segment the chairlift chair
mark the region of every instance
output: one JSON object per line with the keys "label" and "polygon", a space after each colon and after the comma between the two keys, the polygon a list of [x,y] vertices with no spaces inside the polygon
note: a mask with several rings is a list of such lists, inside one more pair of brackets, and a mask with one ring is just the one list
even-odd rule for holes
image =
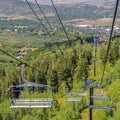
{"label": "chairlift chair", "polygon": [[86,96],[87,94],[87,92],[71,92],[67,94],[67,97],[66,101],[71,102],[77,102],[82,101],[82,96]]}
{"label": "chairlift chair", "polygon": [[109,97],[102,95],[104,94],[96,93],[98,94],[94,94],[94,95],[90,97],[94,100],[104,100],[108,98],[109,98]]}
{"label": "chairlift chair", "polygon": [[112,106],[102,106],[90,105],[89,108],[92,109],[103,109],[108,110],[112,110]]}
{"label": "chairlift chair", "polygon": [[[93,94],[95,95],[91,96],[93,100],[103,100],[108,104],[110,102],[111,102],[112,99],[110,97],[102,95],[103,94]],[[112,102],[112,105],[110,104],[105,106],[101,105],[103,106],[99,105],[89,105],[89,108],[92,109],[101,109],[110,110],[114,110],[114,106]]]}
{"label": "chairlift chair", "polygon": [[[53,95],[52,88],[48,85],[38,84],[30,82],[29,82],[22,84],[13,86],[12,95],[10,103],[10,108],[51,108],[53,103]],[[17,97],[16,98],[16,93],[20,92],[19,93],[21,94]],[[45,97],[41,97],[41,96],[45,94]],[[47,97],[46,94],[47,93],[49,92],[49,95],[47,94]],[[37,97],[34,96],[37,95]]]}
{"label": "chairlift chair", "polygon": [[70,92],[69,94],[68,92],[68,96],[66,100],[66,101],[71,102],[78,102],[82,100],[82,99],[79,93],[77,92]]}
{"label": "chairlift chair", "polygon": [[85,80],[85,84],[84,82],[85,86],[85,88],[99,88],[100,86],[99,87],[99,82],[97,82],[93,80]]}

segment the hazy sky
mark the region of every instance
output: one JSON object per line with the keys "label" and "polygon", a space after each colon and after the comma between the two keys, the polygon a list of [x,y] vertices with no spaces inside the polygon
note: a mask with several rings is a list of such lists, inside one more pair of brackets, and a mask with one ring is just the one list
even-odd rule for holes
{"label": "hazy sky", "polygon": [[[111,1],[117,1],[115,0],[53,0],[55,4],[56,3],[60,3],[60,4],[64,3],[62,4],[67,3],[75,3],[86,2],[87,1],[89,3],[93,2],[93,1],[97,3]],[[50,0],[36,0],[39,2],[43,4],[44,3],[50,3]],[[34,0],[27,0],[30,2],[34,2]],[[22,0],[24,1],[26,0]]]}
{"label": "hazy sky", "polygon": [[[73,3],[73,2],[81,2],[81,1],[83,2],[84,1],[84,2],[89,0],[53,0],[54,3],[61,3],[62,4],[62,3]],[[43,3],[51,3],[51,1],[50,0],[37,0],[39,2],[43,4]],[[34,2],[34,0],[28,0],[29,2]],[[25,1],[25,0],[22,1]],[[89,1],[90,1],[90,0]]]}
{"label": "hazy sky", "polygon": [[[88,0],[53,0],[54,2],[62,2],[63,1],[63,2],[76,2],[77,1],[77,2],[80,2],[80,1],[88,1]],[[38,2],[41,2],[42,1],[42,2],[50,2],[50,0],[37,0]],[[34,0],[27,0],[33,2]],[[23,0],[24,2],[25,0]],[[89,1],[90,1],[90,0]]]}

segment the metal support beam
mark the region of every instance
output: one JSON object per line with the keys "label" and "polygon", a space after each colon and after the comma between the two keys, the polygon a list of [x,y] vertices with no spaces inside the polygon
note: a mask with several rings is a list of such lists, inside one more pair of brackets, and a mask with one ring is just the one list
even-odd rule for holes
{"label": "metal support beam", "polygon": [[99,42],[98,36],[94,36],[94,50],[95,48],[94,53],[94,76],[96,76],[96,60],[97,48],[98,40]]}
{"label": "metal support beam", "polygon": [[[90,105],[94,105],[94,101],[91,96],[93,96],[93,88],[90,88]],[[92,120],[92,108],[89,109],[89,113],[90,119],[88,120]]]}

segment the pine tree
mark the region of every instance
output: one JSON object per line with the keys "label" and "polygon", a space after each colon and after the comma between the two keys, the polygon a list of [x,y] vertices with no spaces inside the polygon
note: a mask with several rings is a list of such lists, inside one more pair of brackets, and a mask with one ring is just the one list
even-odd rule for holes
{"label": "pine tree", "polygon": [[90,65],[92,61],[91,62],[92,58],[92,55],[93,49],[91,45],[87,44],[85,44],[82,52],[82,55],[87,59],[88,65]]}
{"label": "pine tree", "polygon": [[103,66],[105,64],[106,54],[106,46],[102,46],[100,50],[100,58],[102,62]]}
{"label": "pine tree", "polygon": [[53,89],[54,94],[56,92],[58,92],[58,86],[59,88],[58,81],[57,71],[53,69],[49,69],[47,75],[47,81],[50,86],[51,84],[51,86]]}
{"label": "pine tree", "polygon": [[114,42],[113,41],[109,51],[108,59],[110,63],[114,66],[119,57],[119,43],[118,45],[117,41]]}
{"label": "pine tree", "polygon": [[89,65],[88,67],[88,62],[86,58],[84,57],[86,56],[81,56],[80,61],[79,59],[78,65],[76,69],[75,78],[78,82],[84,80],[88,77],[88,69]]}

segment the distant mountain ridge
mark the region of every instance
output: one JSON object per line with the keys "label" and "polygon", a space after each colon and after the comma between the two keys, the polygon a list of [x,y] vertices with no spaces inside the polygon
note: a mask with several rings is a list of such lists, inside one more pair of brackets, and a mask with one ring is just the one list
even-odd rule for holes
{"label": "distant mountain ridge", "polygon": [[[98,15],[99,18],[103,17],[103,15],[100,15],[100,14],[105,12],[103,6],[103,4],[108,5],[106,9],[111,9],[109,10],[113,11],[113,9],[109,7],[108,6],[110,6],[114,7],[112,1],[114,0],[67,0],[67,2],[63,0],[52,0],[56,3],[54,4],[62,3],[61,5],[56,5],[58,11],[63,20],[70,19],[85,18],[90,19],[95,16]],[[23,17],[34,16],[34,15],[31,9],[30,9],[25,1],[26,0],[0,0],[0,17]],[[50,13],[54,14],[53,7],[50,5],[41,5],[44,11],[44,13]],[[37,6],[33,3],[32,2],[34,0],[28,0],[29,2],[31,1],[31,4],[35,11],[40,15],[40,12]],[[49,0],[38,0],[41,4],[46,2]],[[108,12],[105,16],[110,12],[108,10]],[[76,4],[78,3],[76,2],[82,2],[80,3]],[[108,3],[110,4],[106,4],[106,2]],[[63,3],[67,3],[65,4],[64,5]],[[75,4],[70,4],[73,3]],[[100,6],[97,6],[98,5]]]}
{"label": "distant mountain ridge", "polygon": [[[73,3],[71,4],[84,3],[82,2],[86,3],[85,2],[89,3],[93,2],[102,3],[111,2],[115,0],[54,0],[52,1],[56,3],[54,4],[69,4]],[[38,0],[38,2],[40,2],[42,4],[47,4],[48,3],[49,5],[50,1],[51,0]],[[30,0],[28,1],[34,2],[34,0]]]}
{"label": "distant mountain ridge", "polygon": [[20,0],[0,0],[0,17],[5,17],[16,16],[20,16],[31,15],[32,13],[28,6],[24,1]]}

